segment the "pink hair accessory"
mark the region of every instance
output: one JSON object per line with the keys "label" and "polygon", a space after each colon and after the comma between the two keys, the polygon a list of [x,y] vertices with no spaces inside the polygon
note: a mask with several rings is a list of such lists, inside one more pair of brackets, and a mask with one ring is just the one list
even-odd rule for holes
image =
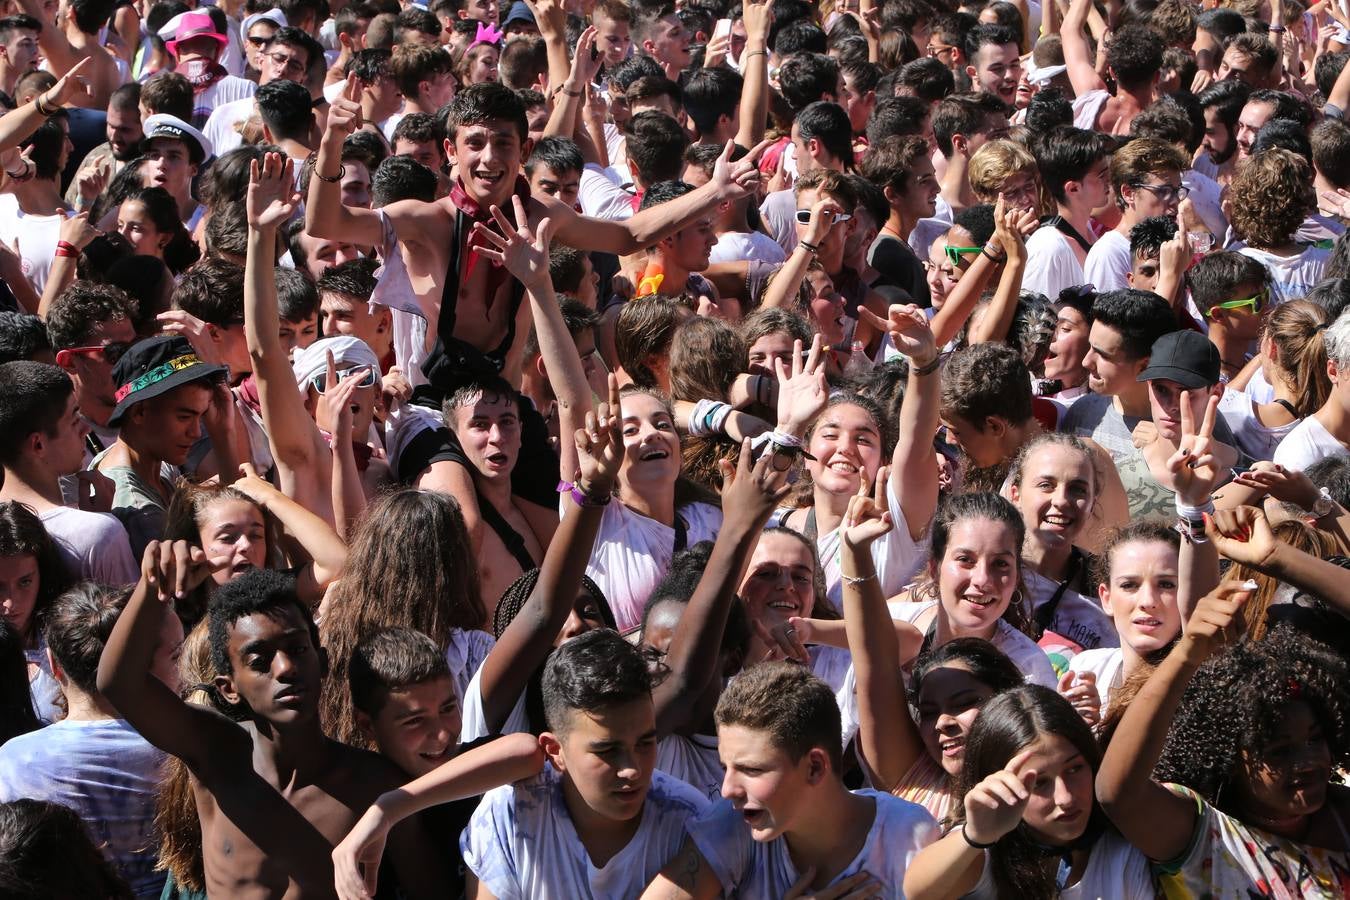
{"label": "pink hair accessory", "polygon": [[495,45],[500,43],[505,33],[498,30],[493,24],[478,23],[476,34],[471,46],[482,44],[490,44]]}

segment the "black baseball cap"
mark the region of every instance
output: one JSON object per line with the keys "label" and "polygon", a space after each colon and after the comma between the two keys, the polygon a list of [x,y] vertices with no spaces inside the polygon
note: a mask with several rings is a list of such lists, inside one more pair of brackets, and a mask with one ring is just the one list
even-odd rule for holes
{"label": "black baseball cap", "polygon": [[116,405],[108,421],[108,425],[117,425],[128,409],[137,403],[157,397],[185,384],[202,380],[223,380],[229,371],[227,366],[204,363],[198,356],[187,339],[179,336],[163,335],[139,341],[128,348],[113,368],[111,375],[115,388]]}
{"label": "black baseball cap", "polygon": [[1219,382],[1221,369],[1220,355],[1216,346],[1205,336],[1193,330],[1179,330],[1164,335],[1156,340],[1152,347],[1149,364],[1136,378],[1140,382],[1162,379],[1174,381],[1191,390],[1211,387]]}

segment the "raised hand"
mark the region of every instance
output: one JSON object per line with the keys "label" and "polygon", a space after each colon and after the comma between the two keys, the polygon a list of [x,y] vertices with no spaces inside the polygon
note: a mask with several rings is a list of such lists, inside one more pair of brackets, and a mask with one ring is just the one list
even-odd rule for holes
{"label": "raised hand", "polygon": [[584,427],[575,432],[574,439],[578,457],[579,472],[576,482],[584,494],[590,497],[610,494],[613,490],[625,453],[623,437],[619,386],[617,376],[611,372],[608,377],[608,402],[602,403],[593,411],[586,414]]}
{"label": "raised hand", "polygon": [[751,618],[752,630],[766,649],[760,661],[787,661],[805,665],[810,665],[810,657],[805,645],[805,632],[799,632],[796,622],[799,617],[791,617],[787,622],[777,618],[777,614],[770,611],[768,615],[776,623],[771,625],[758,618]]}
{"label": "raised hand", "polygon": [[361,97],[364,86],[360,78],[353,74],[349,74],[346,79],[343,91],[331,102],[327,119],[327,130],[344,138],[363,127],[363,117],[361,109]]}
{"label": "raised hand", "polygon": [[246,462],[239,466],[240,476],[231,486],[235,489],[240,491],[260,505],[265,507],[267,502],[276,492],[276,488],[258,475],[252,463]]}
{"label": "raised hand", "polygon": [[273,152],[265,153],[261,164],[255,159],[250,164],[250,181],[246,198],[246,209],[249,226],[259,229],[274,229],[290,219],[294,214],[300,202],[300,195],[295,189],[293,161]]}
{"label": "raised hand", "polygon": [[497,206],[491,207],[490,212],[500,232],[494,230],[481,223],[475,223],[473,231],[477,252],[486,258],[503,266],[513,275],[529,287],[539,287],[551,283],[549,268],[549,248],[552,231],[552,221],[545,217],[532,231],[521,198],[512,196],[517,225],[513,225]]}
{"label": "raised hand", "polygon": [[722,483],[721,495],[724,518],[723,528],[740,526],[761,529],[771,513],[788,493],[787,471],[775,468],[773,464],[774,452],[763,452],[757,460],[753,460],[751,441],[748,437],[743,441],[738,461],[735,465],[725,458],[719,461]]}
{"label": "raised hand", "polygon": [[822,196],[812,207],[810,217],[805,234],[802,239],[806,243],[818,246],[829,234],[836,223],[837,217],[843,214],[837,202],[827,196]]}
{"label": "raised hand", "polygon": [[733,163],[730,158],[735,146],[734,141],[728,141],[719,157],[715,163],[711,182],[717,189],[719,198],[724,201],[735,201],[754,194],[760,186],[760,174],[757,162],[773,141],[764,140],[739,160]]}
{"label": "raised hand", "polygon": [[1232,626],[1242,605],[1250,599],[1256,588],[1255,582],[1240,583],[1230,581],[1221,584],[1200,600],[1190,618],[1183,627],[1183,636],[1176,649],[1192,664],[1199,665],[1224,646],[1239,637],[1232,633]]}
{"label": "raised hand", "polygon": [[841,539],[847,548],[866,547],[892,530],[893,524],[888,508],[888,467],[882,467],[877,474],[871,496],[869,496],[866,480],[862,480],[858,493],[851,497],[841,527]]}
{"label": "raised hand", "polygon": [[933,362],[937,357],[936,341],[929,323],[922,309],[913,304],[897,304],[889,306],[887,319],[883,319],[861,305],[858,310],[861,318],[880,331],[889,334],[894,347],[907,357],[913,366],[921,368]]}
{"label": "raised hand", "polygon": [[1095,684],[1095,673],[1069,671],[1059,680],[1057,691],[1069,701],[1074,708],[1089,726],[1096,726],[1101,720],[1101,704],[1100,695]]}
{"label": "raised hand", "polygon": [[772,8],[772,4],[763,0],[750,0],[742,5],[742,18],[747,34],[747,47],[754,45],[762,47],[766,43],[775,18]]}
{"label": "raised hand", "polygon": [[353,395],[363,381],[372,374],[370,367],[362,367],[350,372],[339,380],[333,355],[330,350],[327,354],[324,390],[318,399],[315,416],[316,423],[320,429],[332,435],[334,440],[352,440],[355,405],[352,401]]}
{"label": "raised hand", "polygon": [[41,99],[44,106],[50,107],[57,106],[82,105],[78,101],[91,99],[89,88],[90,80],[87,71],[91,64],[92,57],[85,57],[74,64]]}
{"label": "raised hand", "polygon": [[1034,751],[1030,747],[1015,755],[1004,768],[988,776],[967,793],[964,800],[966,820],[963,827],[966,836],[971,842],[983,844],[995,842],[1016,828],[1022,819],[1037,775],[1036,770],[1028,767],[1028,762]]}
{"label": "raised hand", "polygon": [[561,36],[565,32],[567,13],[563,5],[557,0],[525,0],[533,13],[539,31],[542,36],[547,37],[551,34]]}
{"label": "raised hand", "polygon": [[231,560],[227,556],[210,559],[202,548],[190,544],[186,541],[153,541],[148,544],[143,554],[141,571],[142,577],[163,603],[183,598],[203,582],[211,573],[227,566]]}
{"label": "raised hand", "polygon": [[1182,391],[1180,405],[1180,434],[1175,451],[1161,467],[1155,464],[1155,459],[1150,459],[1150,470],[1159,483],[1174,490],[1183,503],[1192,506],[1199,506],[1208,501],[1220,476],[1220,469],[1213,451],[1213,436],[1219,400],[1217,396],[1210,395],[1200,426],[1196,427],[1191,409],[1191,391]]}
{"label": "raised hand", "polygon": [[593,26],[588,26],[581,33],[578,39],[573,57],[571,74],[574,85],[578,89],[593,83],[598,73],[603,61],[598,55],[592,60],[592,53],[598,33],[597,29]]}
{"label": "raised hand", "polygon": [[186,338],[192,346],[194,351],[202,362],[213,365],[224,365],[224,358],[217,350],[210,333],[210,325],[183,310],[171,309],[156,315],[156,319],[161,331],[166,334],[175,334]]}
{"label": "raised hand", "polygon": [[100,196],[111,180],[111,169],[95,167],[79,171],[76,177],[77,189],[83,206],[89,206]]}
{"label": "raised hand", "polygon": [[1216,511],[1212,516],[1207,516],[1206,533],[1219,553],[1233,561],[1259,570],[1268,565],[1276,552],[1278,544],[1263,510],[1249,506],[1242,506],[1234,509]]}
{"label": "raised hand", "polygon": [[59,232],[60,240],[67,241],[81,251],[102,233],[89,221],[89,215],[87,211],[65,219],[60,225]]}
{"label": "raised hand", "polygon": [[803,348],[800,340],[795,341],[790,371],[782,360],[775,359],[774,365],[778,381],[777,431],[802,438],[810,424],[829,401],[829,388],[826,380],[821,336],[817,333],[813,338],[809,353],[803,361]]}

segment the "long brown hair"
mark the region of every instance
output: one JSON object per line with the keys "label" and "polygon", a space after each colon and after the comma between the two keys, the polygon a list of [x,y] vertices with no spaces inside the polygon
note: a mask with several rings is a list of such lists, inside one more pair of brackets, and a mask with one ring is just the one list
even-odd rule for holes
{"label": "long brown hair", "polygon": [[455,629],[485,629],[488,617],[481,595],[477,563],[459,507],[452,497],[438,492],[403,489],[376,498],[356,528],[341,580],[335,585],[319,630],[332,667],[324,685],[321,708],[325,731],[339,741],[362,747],[370,746],[355,724],[348,682],[348,667],[352,653],[363,638],[382,628],[401,627],[423,632],[445,649]]}

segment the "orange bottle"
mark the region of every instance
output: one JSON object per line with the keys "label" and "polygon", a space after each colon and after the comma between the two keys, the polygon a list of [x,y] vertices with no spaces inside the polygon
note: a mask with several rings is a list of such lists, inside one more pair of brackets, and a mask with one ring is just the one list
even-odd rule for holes
{"label": "orange bottle", "polygon": [[659,293],[661,287],[664,280],[664,268],[660,260],[654,259],[648,263],[638,284],[636,292],[638,298]]}

